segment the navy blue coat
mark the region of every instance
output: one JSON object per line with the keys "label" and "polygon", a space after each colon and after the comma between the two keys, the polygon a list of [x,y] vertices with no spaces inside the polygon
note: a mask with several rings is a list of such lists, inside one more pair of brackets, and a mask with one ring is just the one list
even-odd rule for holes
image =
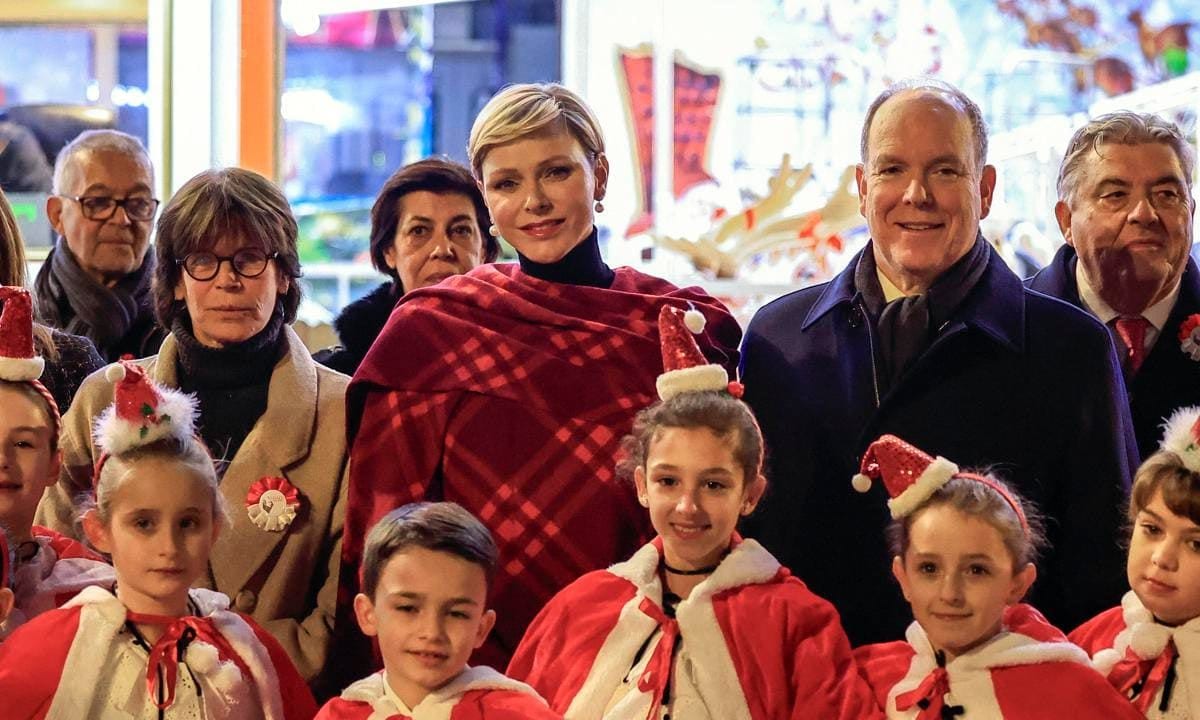
{"label": "navy blue coat", "polygon": [[[1200,404],[1200,362],[1194,361],[1182,351],[1178,337],[1179,328],[1188,316],[1200,312],[1200,269],[1190,256],[1181,279],[1180,293],[1164,327],[1139,370],[1127,384],[1127,394],[1138,450],[1143,460],[1157,450],[1162,435],[1161,424],[1178,408]],[[1049,265],[1024,283],[1032,289],[1083,308],[1076,281],[1077,254],[1071,246],[1063,245]]]}
{"label": "navy blue coat", "polygon": [[1048,532],[1052,546],[1041,561],[1032,601],[1056,623],[1069,629],[1118,602],[1126,586],[1120,529],[1136,454],[1120,371],[1107,331],[1095,319],[1066,304],[1026,289],[993,250],[985,273],[930,346],[890,390],[881,393],[875,380],[874,329],[852,280],[858,256],[832,282],[793,292],[762,308],[753,318],[742,344],[742,382],[767,440],[769,491],[759,509],[746,523],[746,533],[759,539],[817,593],[835,604],[854,645],[899,639],[913,616],[892,576],[884,532],[889,519],[884,488],[877,482],[866,495],[853,491],[850,480],[868,443],[889,432],[963,467],[991,467],[1052,518]]}

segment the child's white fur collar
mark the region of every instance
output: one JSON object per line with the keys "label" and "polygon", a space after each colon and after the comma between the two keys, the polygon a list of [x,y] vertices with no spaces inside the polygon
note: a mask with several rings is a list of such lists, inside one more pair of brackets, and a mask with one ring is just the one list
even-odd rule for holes
{"label": "child's white fur collar", "polygon": [[[541,699],[535,690],[527,684],[512,679],[489,667],[483,666],[469,667],[444,686],[426,697],[421,703],[412,709],[414,720],[421,720],[446,717],[462,695],[470,691],[487,690],[497,690],[523,693]],[[373,711],[369,720],[384,720],[399,711],[389,699],[385,690],[385,671],[381,670],[348,686],[340,695],[343,700],[370,704]]]}
{"label": "child's white fur collar", "polygon": [[[736,541],[735,547],[721,562],[713,573],[693,589],[686,601],[691,602],[701,602],[724,590],[754,584],[763,584],[775,578],[782,567],[778,561],[756,541],[752,539]],[[639,588],[648,591],[652,586],[660,588],[655,599],[661,601],[661,585],[658,574],[662,558],[661,537],[641,548],[628,560],[610,567],[609,572],[629,581]]]}

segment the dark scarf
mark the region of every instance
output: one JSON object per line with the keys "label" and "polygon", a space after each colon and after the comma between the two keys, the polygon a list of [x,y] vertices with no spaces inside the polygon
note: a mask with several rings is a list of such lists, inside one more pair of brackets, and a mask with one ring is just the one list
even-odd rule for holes
{"label": "dark scarf", "polygon": [[35,287],[39,302],[39,314],[45,323],[71,334],[84,336],[92,340],[102,355],[111,360],[114,348],[118,346],[138,320],[153,316],[151,285],[155,263],[154,253],[146,251],[141,267],[123,278],[112,288],[103,285],[87,274],[67,247],[61,237],[48,255],[36,279]]}
{"label": "dark scarf", "polygon": [[989,255],[989,247],[980,234],[971,249],[935,280],[925,293],[886,301],[879,280],[872,245],[864,250],[855,269],[854,282],[871,317],[876,319],[878,343],[876,350],[885,370],[883,376],[889,388],[894,385],[917,357],[926,350],[939,330],[968,295],[985,273]]}
{"label": "dark scarf", "polygon": [[518,254],[521,270],[527,274],[546,281],[568,284],[604,288],[610,288],[616,275],[604,262],[599,249],[597,229],[593,227],[591,234],[559,260],[552,263],[539,263]]}
{"label": "dark scarf", "polygon": [[244,341],[217,349],[205,346],[193,335],[191,319],[185,313],[177,317],[171,330],[178,346],[178,373],[180,390],[196,394],[199,408],[199,433],[215,458],[231,461],[258,419],[266,410],[270,379],[275,365],[284,351],[285,339],[282,307],[277,307],[266,327],[256,335]]}

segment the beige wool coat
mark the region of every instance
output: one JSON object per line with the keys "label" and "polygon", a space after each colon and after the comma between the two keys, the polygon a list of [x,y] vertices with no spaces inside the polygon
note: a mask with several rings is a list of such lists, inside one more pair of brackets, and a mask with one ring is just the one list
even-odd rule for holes
{"label": "beige wool coat", "polygon": [[[267,406],[225,471],[220,486],[233,523],[222,531],[211,553],[208,575],[196,583],[230,596],[233,609],[250,615],[271,633],[288,652],[301,675],[312,683],[326,665],[333,635],[347,485],[347,451],[345,443],[345,393],[349,378],[315,363],[294,331],[285,325],[288,349],[275,366],[269,384]],[[113,384],[101,369],[85,379],[64,421],[62,433],[63,471],[57,484],[46,492],[39,506],[35,522],[77,537],[74,499],[91,490],[92,470],[97,454],[91,432],[93,420],[113,401]],[[300,491],[300,506],[292,524],[281,532],[269,532],[253,525],[246,511],[246,496],[253,483],[264,477],[284,477]],[[169,334],[157,355],[137,361],[157,383],[177,388],[177,341]]]}

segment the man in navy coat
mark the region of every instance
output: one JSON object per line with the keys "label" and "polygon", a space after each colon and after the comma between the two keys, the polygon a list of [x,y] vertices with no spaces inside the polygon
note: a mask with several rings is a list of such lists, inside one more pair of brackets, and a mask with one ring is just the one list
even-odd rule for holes
{"label": "man in navy coat", "polygon": [[762,541],[813,590],[834,603],[854,644],[899,639],[913,617],[890,573],[891,555],[883,535],[888,521],[885,491],[877,485],[866,495],[855,493],[850,481],[869,442],[888,432],[966,467],[991,467],[1048,515],[1050,547],[1044,553],[1032,599],[1053,621],[1069,628],[1118,602],[1126,585],[1119,527],[1136,455],[1118,362],[1104,326],[1078,309],[1026,289],[977,232],[989,209],[997,174],[986,160],[986,132],[978,107],[957,89],[932,80],[894,85],[872,103],[864,124],[857,178],[861,209],[873,239],[832,282],[794,292],[762,308],[752,320],[743,342],[742,381],[767,440],[771,491],[745,530]]}
{"label": "man in navy coat", "polygon": [[[1056,217],[1066,242],[1049,266],[1027,282],[1030,288],[1081,307],[1108,326],[1123,368],[1138,449],[1143,460],[1157,449],[1164,420],[1178,407],[1200,405],[1200,364],[1189,351],[1200,339],[1180,334],[1189,318],[1200,312],[1200,271],[1190,255],[1194,202],[1191,191],[1194,156],[1189,142],[1174,124],[1154,115],[1118,112],[1096,118],[1078,130],[1071,139],[1059,173]],[[1188,331],[1200,321],[1200,317],[1188,324]]]}

